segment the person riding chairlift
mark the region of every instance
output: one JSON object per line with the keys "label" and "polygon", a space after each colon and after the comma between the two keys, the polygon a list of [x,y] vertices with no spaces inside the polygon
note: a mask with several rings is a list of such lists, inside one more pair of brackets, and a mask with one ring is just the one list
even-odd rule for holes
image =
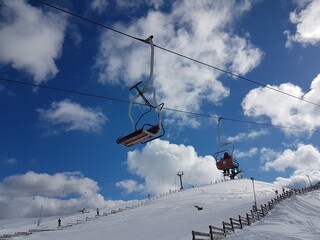
{"label": "person riding chairlift", "polygon": [[[228,152],[225,152],[223,158],[221,158],[222,161],[225,160],[231,159],[231,157]],[[228,176],[230,172],[228,171],[231,169],[224,169],[223,171],[225,176]]]}
{"label": "person riding chairlift", "polygon": [[226,160],[231,158],[231,157],[228,152],[225,152],[224,155],[223,159]]}
{"label": "person riding chairlift", "polygon": [[228,152],[225,152],[223,157],[220,158],[220,161],[227,160],[227,159],[231,159],[231,157]]}

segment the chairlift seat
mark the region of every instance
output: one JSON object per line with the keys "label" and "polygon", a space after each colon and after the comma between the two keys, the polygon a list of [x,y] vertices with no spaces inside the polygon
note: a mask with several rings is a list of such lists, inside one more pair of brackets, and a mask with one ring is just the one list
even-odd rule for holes
{"label": "chairlift seat", "polygon": [[231,169],[238,166],[237,164],[236,166],[232,158],[228,158],[226,159],[222,159],[216,162],[216,165],[219,170],[222,170]]}
{"label": "chairlift seat", "polygon": [[159,134],[160,130],[160,126],[158,125],[151,125],[151,127],[147,129],[142,128],[127,135],[123,137],[118,138],[117,141],[118,144],[121,144],[127,147],[129,147],[140,143],[144,143],[148,141],[148,139],[152,138]]}

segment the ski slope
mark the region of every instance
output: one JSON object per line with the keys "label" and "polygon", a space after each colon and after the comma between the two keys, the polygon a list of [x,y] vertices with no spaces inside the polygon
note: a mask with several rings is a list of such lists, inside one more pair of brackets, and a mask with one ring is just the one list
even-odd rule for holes
{"label": "ski slope", "polygon": [[269,213],[269,215],[251,227],[246,228],[234,235],[226,238],[227,240],[236,239],[298,239],[320,239],[320,190],[310,192],[304,195],[295,196],[282,203]]}
{"label": "ski slope", "polygon": [[[249,212],[254,202],[252,181],[248,179],[222,182],[197,188],[187,189],[163,196],[157,199],[125,202],[108,209],[100,209],[100,214],[109,213],[113,210],[123,209],[122,211],[97,218],[95,216],[97,210],[93,209],[88,213],[77,213],[69,216],[45,218],[37,228],[37,219],[22,219],[0,220],[0,236],[17,232],[26,232],[31,229],[53,230],[51,231],[36,232],[23,238],[33,240],[40,239],[89,240],[107,239],[118,240],[131,239],[148,240],[152,239],[163,240],[174,240],[191,239],[191,230],[208,232],[208,225],[221,227],[221,222],[230,218]],[[315,191],[299,196],[294,196],[282,203],[277,205],[265,218],[242,230],[237,230],[233,235],[228,235],[226,239],[283,239],[319,239],[320,233],[320,191]],[[258,206],[267,202],[275,196],[275,190],[282,191],[281,187],[268,183],[255,181],[255,187]],[[57,219],[61,217],[63,229],[57,231]],[[199,211],[194,205],[200,206],[204,209]],[[66,228],[68,224],[76,224]],[[132,205],[137,207],[131,209]]]}

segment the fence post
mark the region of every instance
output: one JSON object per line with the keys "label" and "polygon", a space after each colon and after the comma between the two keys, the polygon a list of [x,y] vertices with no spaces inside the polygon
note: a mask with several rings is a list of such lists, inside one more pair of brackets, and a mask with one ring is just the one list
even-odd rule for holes
{"label": "fence post", "polygon": [[231,226],[234,232],[233,222],[232,218],[229,218]]}
{"label": "fence post", "polygon": [[230,218],[229,217],[231,226],[233,233],[234,231],[234,227],[232,218]]}
{"label": "fence post", "polygon": [[241,217],[239,214],[239,221],[241,230],[243,227]]}
{"label": "fence post", "polygon": [[269,209],[267,205],[268,204],[264,204],[264,206],[266,210],[267,214],[269,211]]}
{"label": "fence post", "polygon": [[210,240],[215,240],[213,238],[212,227],[210,224],[209,227]]}
{"label": "fence post", "polygon": [[225,226],[224,221],[222,222],[224,234],[226,235],[227,233]]}
{"label": "fence post", "polygon": [[250,214],[246,213],[246,216],[248,223],[249,226],[251,224],[250,221],[249,215]]}
{"label": "fence post", "polygon": [[262,204],[261,206],[261,210],[263,217],[265,216],[265,212]]}

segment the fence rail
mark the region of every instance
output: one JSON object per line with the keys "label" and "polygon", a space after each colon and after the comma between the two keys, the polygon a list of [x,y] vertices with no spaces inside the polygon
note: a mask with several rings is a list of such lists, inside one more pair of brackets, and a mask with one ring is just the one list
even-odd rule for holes
{"label": "fence rail", "polygon": [[238,219],[234,218],[229,218],[230,223],[223,221],[222,224],[222,228],[217,227],[210,225],[209,228],[209,232],[207,233],[202,232],[192,231],[192,240],[210,239],[211,240],[224,238],[228,234],[235,232],[235,229],[243,229],[244,224],[248,226],[252,223],[260,220],[268,214],[274,207],[276,205],[282,202],[286,199],[294,195],[300,195],[310,191],[316,190],[320,189],[320,185],[316,185],[308,188],[296,189],[288,191],[284,191],[283,193],[272,199],[266,204],[260,205],[260,209],[254,209],[257,211],[250,210],[250,213],[246,213],[246,216],[244,217],[239,214]]}

